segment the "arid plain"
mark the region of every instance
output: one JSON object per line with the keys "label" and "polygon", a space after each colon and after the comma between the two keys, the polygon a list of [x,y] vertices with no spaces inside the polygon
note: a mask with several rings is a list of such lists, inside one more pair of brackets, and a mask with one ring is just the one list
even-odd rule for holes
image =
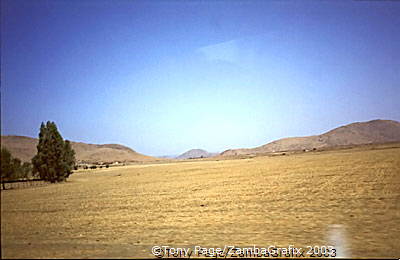
{"label": "arid plain", "polygon": [[354,257],[398,257],[400,252],[400,150],[400,144],[373,147],[302,153],[279,156],[262,156],[240,159],[208,160],[195,160],[184,162],[135,165],[79,172],[75,173],[64,183],[20,189],[1,191],[1,226],[2,258],[42,258],[151,257],[151,249],[153,245],[220,247],[226,245],[267,247],[271,245],[286,247],[290,245],[301,247],[320,245],[332,245],[337,247],[339,256]]}

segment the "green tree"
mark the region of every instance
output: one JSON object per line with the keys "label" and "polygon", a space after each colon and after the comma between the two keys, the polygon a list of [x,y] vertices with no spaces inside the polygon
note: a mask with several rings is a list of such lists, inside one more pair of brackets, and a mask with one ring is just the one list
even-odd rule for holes
{"label": "green tree", "polygon": [[65,178],[68,178],[75,166],[75,152],[72,148],[69,140],[66,140],[64,144],[63,156],[64,162],[65,174]]}
{"label": "green tree", "polygon": [[5,186],[4,181],[13,180],[24,178],[28,178],[31,172],[32,168],[31,164],[29,162],[25,162],[22,164],[21,160],[17,158],[14,158],[9,151],[5,148],[1,148],[1,180],[3,188],[5,190]]}
{"label": "green tree", "polygon": [[11,164],[12,172],[11,177],[12,179],[16,179],[20,178],[22,168],[21,167],[21,160],[17,158],[12,158],[11,160]]}
{"label": "green tree", "polygon": [[5,148],[1,148],[1,180],[3,188],[4,189],[5,189],[5,185],[3,181],[6,181],[11,179],[13,174],[13,168],[12,159],[13,159],[10,152]]}
{"label": "green tree", "polygon": [[40,129],[39,138],[39,142],[37,146],[37,153],[32,160],[33,170],[34,175],[38,174],[43,179],[53,183],[63,181],[72,173],[72,169],[75,163],[74,153],[69,142],[65,142],[59,132],[54,122],[47,121],[46,125],[42,122]]}

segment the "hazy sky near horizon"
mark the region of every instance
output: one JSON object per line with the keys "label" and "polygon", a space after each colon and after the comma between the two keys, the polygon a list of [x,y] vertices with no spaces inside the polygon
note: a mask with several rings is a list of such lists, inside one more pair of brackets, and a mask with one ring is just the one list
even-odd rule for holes
{"label": "hazy sky near horizon", "polygon": [[81,1],[41,0],[32,1],[2,0],[1,6],[1,135],[21,135],[37,137],[40,123],[48,120],[55,121],[63,137],[70,140],[92,143],[117,143],[126,145],[141,153],[152,155],[179,154],[193,148],[201,148],[215,153],[231,148],[254,147],[283,137],[319,134],[344,124],[381,118],[400,121],[400,1],[181,1],[123,1],[85,0]]}

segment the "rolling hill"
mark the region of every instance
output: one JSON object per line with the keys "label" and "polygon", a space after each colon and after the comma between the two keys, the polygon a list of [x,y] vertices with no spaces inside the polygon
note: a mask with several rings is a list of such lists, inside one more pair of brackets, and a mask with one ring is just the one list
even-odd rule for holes
{"label": "rolling hill", "polygon": [[[88,144],[80,142],[71,142],[72,146],[76,153],[76,158],[78,162],[94,163],[107,162],[140,162],[162,160],[161,159],[141,154],[125,146],[117,144]],[[36,147],[38,139],[24,136],[1,136],[1,146],[6,148],[11,152],[13,156],[25,161],[30,161],[31,159],[37,152]]]}
{"label": "rolling hill", "polygon": [[293,137],[280,139],[255,148],[245,149],[232,149],[224,151],[221,155],[226,156],[243,155],[248,154],[267,153],[283,151],[310,150],[315,149],[339,147],[340,146],[355,145],[381,143],[384,143],[400,141],[400,122],[389,120],[374,120],[366,122],[358,122],[339,127],[325,133],[318,135],[303,137]]}

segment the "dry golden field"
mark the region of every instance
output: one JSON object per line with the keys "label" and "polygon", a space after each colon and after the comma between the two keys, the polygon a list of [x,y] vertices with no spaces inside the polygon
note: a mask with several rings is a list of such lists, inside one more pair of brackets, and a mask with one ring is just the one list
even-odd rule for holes
{"label": "dry golden field", "polygon": [[158,164],[136,165],[75,173],[64,183],[1,192],[1,241],[2,257],[13,258],[47,258],[152,257],[151,250],[153,245],[220,247],[226,245],[267,247],[271,245],[286,247],[290,245],[301,247],[320,245],[334,245],[338,251],[338,256],[355,257],[400,257],[400,147],[384,149],[353,149],[230,160],[211,160]]}

